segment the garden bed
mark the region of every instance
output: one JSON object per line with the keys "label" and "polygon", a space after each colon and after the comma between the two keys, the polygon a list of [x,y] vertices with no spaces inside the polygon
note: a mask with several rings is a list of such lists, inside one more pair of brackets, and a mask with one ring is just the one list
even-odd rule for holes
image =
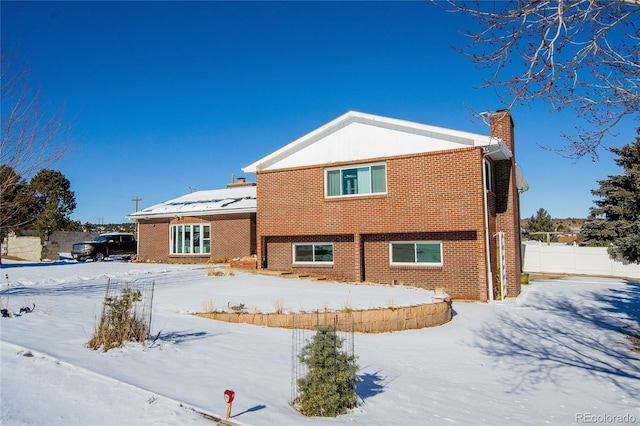
{"label": "garden bed", "polygon": [[216,312],[208,312],[196,313],[199,317],[232,323],[240,323],[271,327],[288,328],[305,328],[318,323],[319,316],[333,316],[338,330],[343,331],[353,331],[367,333],[377,333],[417,329],[436,326],[449,322],[452,318],[452,299],[448,297],[439,301],[411,306],[382,308],[363,310],[348,310],[283,313]]}

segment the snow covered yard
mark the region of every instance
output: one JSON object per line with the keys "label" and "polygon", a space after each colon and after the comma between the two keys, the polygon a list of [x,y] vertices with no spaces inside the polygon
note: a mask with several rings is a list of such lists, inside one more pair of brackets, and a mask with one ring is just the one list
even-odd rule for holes
{"label": "snow covered yard", "polygon": [[[189,315],[212,303],[216,308],[242,303],[248,308],[271,313],[279,307],[294,311],[318,308],[341,309],[348,305],[355,309],[405,305],[428,301],[432,293],[411,288],[357,285],[280,278],[239,273],[232,277],[208,277],[204,268],[191,265],[164,265],[111,262],[81,264],[73,262],[29,263],[12,262],[2,265],[1,305],[17,312],[21,307],[36,305],[35,311],[12,319],[0,318],[0,423],[9,425],[32,424],[212,424],[190,408],[222,417],[226,411],[224,389],[236,390],[231,421],[254,425],[341,424],[560,424],[592,423],[596,420],[640,425],[640,358],[619,330],[640,329],[640,283],[616,279],[576,277],[532,282],[518,299],[489,304],[454,303],[455,316],[451,322],[439,327],[383,334],[355,334],[355,348],[362,381],[357,389],[363,403],[349,414],[333,419],[305,418],[290,407],[292,350],[292,330],[223,323]],[[152,332],[161,335],[153,345],[129,345],[102,354],[85,348],[99,315],[107,278],[123,281],[156,280]]]}

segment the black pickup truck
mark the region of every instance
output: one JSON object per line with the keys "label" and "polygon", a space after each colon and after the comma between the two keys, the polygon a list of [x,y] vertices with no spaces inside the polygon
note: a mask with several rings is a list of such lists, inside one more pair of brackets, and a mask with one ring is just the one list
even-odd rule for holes
{"label": "black pickup truck", "polygon": [[137,252],[137,245],[134,235],[129,233],[109,233],[107,234],[102,234],[89,241],[74,243],[72,247],[71,255],[78,261],[84,261],[90,259],[100,262],[106,257],[115,256],[126,258],[132,258]]}

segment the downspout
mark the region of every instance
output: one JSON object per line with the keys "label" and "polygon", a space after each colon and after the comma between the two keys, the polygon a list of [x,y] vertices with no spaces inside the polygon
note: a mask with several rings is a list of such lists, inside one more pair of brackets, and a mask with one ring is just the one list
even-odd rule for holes
{"label": "downspout", "polygon": [[140,228],[139,225],[139,221],[136,217],[135,222],[135,227],[136,247],[136,261],[140,261],[140,237],[139,232]]}
{"label": "downspout", "polygon": [[487,183],[486,168],[484,163],[485,159],[483,156],[481,166],[482,166],[483,186],[482,188],[483,192],[484,207],[483,205],[484,217],[485,239],[485,248],[487,271],[487,277],[489,300],[491,301],[495,300],[493,284],[493,277],[491,268],[490,247],[489,217],[487,191]]}

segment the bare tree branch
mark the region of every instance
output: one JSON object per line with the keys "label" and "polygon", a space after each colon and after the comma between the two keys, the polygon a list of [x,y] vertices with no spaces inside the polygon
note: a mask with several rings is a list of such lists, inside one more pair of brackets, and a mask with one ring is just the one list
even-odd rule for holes
{"label": "bare tree branch", "polygon": [[4,234],[9,229],[24,226],[32,219],[28,213],[34,200],[26,182],[40,170],[48,167],[60,160],[71,150],[71,132],[64,120],[64,114],[59,110],[50,114],[41,104],[41,93],[39,89],[34,91],[29,88],[29,74],[27,68],[15,66],[15,54],[6,54],[3,45],[3,53],[0,59],[1,73],[1,104],[3,113],[1,119],[2,133],[0,143],[0,168],[2,172],[0,183],[0,234]]}
{"label": "bare tree branch", "polygon": [[468,56],[480,69],[491,70],[488,78],[484,79],[484,87],[494,87],[503,103],[509,108],[537,100],[544,100],[555,110],[572,109],[583,124],[575,127],[576,135],[564,135],[570,143],[562,151],[568,156],[579,158],[588,154],[597,159],[597,151],[606,136],[626,117],[640,120],[640,0],[513,0],[505,2],[493,2],[449,0],[443,1],[427,0],[449,11],[472,16],[479,27],[464,32],[470,41],[467,45],[455,49]]}

